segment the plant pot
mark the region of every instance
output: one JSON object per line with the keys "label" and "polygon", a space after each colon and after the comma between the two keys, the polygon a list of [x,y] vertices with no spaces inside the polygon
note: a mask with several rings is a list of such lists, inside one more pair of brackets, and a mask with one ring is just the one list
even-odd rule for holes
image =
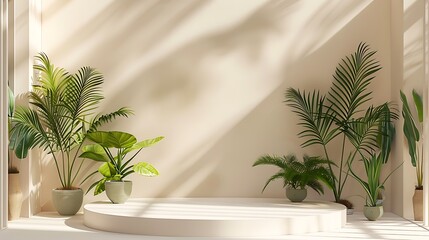
{"label": "plant pot", "polygon": [[130,181],[108,181],[106,182],[105,183],[105,189],[107,197],[109,198],[112,203],[116,204],[120,204],[125,203],[131,194],[132,188],[132,182]]}
{"label": "plant pot", "polygon": [[415,192],[413,196],[413,201],[414,219],[416,221],[423,221],[423,190],[417,189],[415,189]]}
{"label": "plant pot", "polygon": [[22,202],[22,193],[20,183],[20,177],[19,173],[9,173],[8,176],[8,219],[10,220],[14,220],[19,218],[20,217]]}
{"label": "plant pot", "polygon": [[56,210],[60,215],[67,216],[75,215],[79,210],[82,204],[83,200],[83,193],[82,189],[78,188],[80,189],[70,190],[65,190],[53,189],[52,192],[52,198],[53,204]]}
{"label": "plant pot", "polygon": [[363,211],[364,215],[367,219],[371,221],[375,221],[383,215],[383,206],[376,206],[372,207],[364,206]]}
{"label": "plant pot", "polygon": [[287,188],[286,191],[286,195],[288,199],[292,202],[301,202],[306,198],[307,194],[307,189],[299,189]]}

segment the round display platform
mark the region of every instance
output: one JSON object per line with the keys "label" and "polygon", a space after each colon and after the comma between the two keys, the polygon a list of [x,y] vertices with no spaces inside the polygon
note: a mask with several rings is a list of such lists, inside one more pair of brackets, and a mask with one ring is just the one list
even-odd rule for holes
{"label": "round display platform", "polygon": [[339,231],[346,223],[346,208],[342,205],[330,202],[305,201],[301,203],[292,203],[285,199],[263,198],[167,198],[145,199],[130,199],[124,204],[112,204],[108,201],[89,203],[84,206],[84,224],[89,227],[100,230],[114,232],[157,236],[198,237],[246,237],[275,236],[323,231]]}

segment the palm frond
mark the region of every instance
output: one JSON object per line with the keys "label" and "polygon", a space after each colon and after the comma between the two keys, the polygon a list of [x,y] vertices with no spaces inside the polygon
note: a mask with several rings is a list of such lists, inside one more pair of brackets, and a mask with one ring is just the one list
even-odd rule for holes
{"label": "palm frond", "polygon": [[102,126],[104,124],[112,121],[118,117],[127,117],[133,114],[132,110],[126,107],[121,107],[121,108],[111,113],[102,115],[97,115],[91,120],[89,124],[88,133],[92,132],[97,131],[98,127]]}
{"label": "palm frond", "polygon": [[371,51],[366,43],[360,43],[356,52],[350,56],[347,56],[337,67],[333,76],[333,83],[328,95],[328,101],[333,105],[332,110],[334,111],[337,118],[337,123],[343,131],[347,129],[347,124],[359,111],[359,107],[370,100],[372,92],[367,89],[371,81],[375,77],[375,73],[381,69],[380,65],[372,56],[377,52]]}
{"label": "palm frond", "polygon": [[322,145],[326,145],[340,133],[333,123],[335,118],[330,107],[325,107],[325,99],[317,90],[310,93],[301,92],[292,88],[288,88],[285,95],[287,105],[293,109],[292,111],[298,115],[300,122],[297,124],[305,128],[298,135],[302,138],[306,139],[302,146],[305,147],[316,144]]}
{"label": "palm frond", "polygon": [[104,80],[102,75],[92,68],[88,67],[82,67],[76,74],[72,76],[65,88],[64,93],[64,103],[65,107],[69,110],[72,119],[84,118],[84,116],[92,114],[92,111],[97,108],[97,104],[103,99],[101,92],[101,86]]}
{"label": "palm frond", "polygon": [[276,166],[282,169],[284,169],[288,167],[287,160],[288,158],[289,160],[295,158],[295,156],[289,157],[281,157],[266,155],[259,158],[258,159],[252,166],[265,165],[271,165]]}

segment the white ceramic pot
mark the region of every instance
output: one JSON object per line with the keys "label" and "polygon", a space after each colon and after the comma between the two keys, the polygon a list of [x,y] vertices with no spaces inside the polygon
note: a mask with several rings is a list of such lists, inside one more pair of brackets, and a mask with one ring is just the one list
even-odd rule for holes
{"label": "white ceramic pot", "polygon": [[22,192],[20,184],[20,177],[19,173],[9,173],[8,176],[8,219],[10,220],[14,220],[19,218],[20,217],[22,202]]}
{"label": "white ceramic pot", "polygon": [[113,204],[120,204],[125,203],[131,194],[132,188],[132,182],[130,181],[108,181],[106,182],[105,183],[105,188],[106,194]]}
{"label": "white ceramic pot", "polygon": [[52,198],[53,204],[58,213],[61,215],[67,216],[74,215],[78,212],[82,204],[83,200],[83,193],[82,189],[78,188],[80,189],[70,190],[65,190],[53,189],[52,192]]}

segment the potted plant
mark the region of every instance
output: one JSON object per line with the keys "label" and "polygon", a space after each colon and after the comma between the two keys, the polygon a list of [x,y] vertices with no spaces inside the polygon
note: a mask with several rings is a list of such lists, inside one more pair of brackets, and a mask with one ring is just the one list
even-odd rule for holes
{"label": "potted plant", "polygon": [[[131,134],[125,132],[115,131],[103,132],[105,131],[98,131],[87,134],[87,138],[97,144],[88,145],[83,148],[83,152],[79,157],[88,158],[97,161],[104,162],[97,170],[104,177],[92,184],[88,191],[95,187],[94,191],[94,195],[98,195],[105,190],[108,197],[112,203],[124,203],[130,195],[132,190],[132,182],[124,180],[129,174],[136,173],[141,175],[150,177],[159,175],[157,169],[147,162],[139,162],[132,165],[132,160],[139,154],[142,149],[153,145],[162,140],[162,136],[138,142],[136,138]],[[135,154],[131,152],[136,151]]]}
{"label": "potted plant", "polygon": [[282,179],[286,188],[286,195],[289,200],[293,202],[301,202],[307,197],[307,186],[315,190],[319,194],[324,193],[323,188],[320,181],[326,182],[330,172],[323,166],[328,162],[318,157],[310,157],[304,154],[303,162],[298,161],[295,155],[291,154],[286,156],[281,157],[266,155],[259,158],[252,166],[265,165],[271,165],[279,167],[280,169],[277,173],[270,177],[263,188],[262,193],[270,182],[276,179]]}
{"label": "potted plant", "polygon": [[413,100],[417,116],[418,117],[414,117],[411,111],[406,95],[400,90],[400,96],[402,103],[402,115],[404,119],[403,127],[403,131],[407,141],[409,153],[412,165],[415,167],[417,180],[417,184],[415,187],[415,192],[413,198],[414,219],[417,221],[423,221],[423,146],[423,137],[420,133],[423,128],[423,104],[422,97],[414,89],[412,92]]}
{"label": "potted plant", "polygon": [[74,184],[84,163],[78,159],[78,154],[86,138],[87,133],[96,131],[98,127],[120,116],[127,116],[132,113],[129,109],[123,108],[105,115],[96,114],[95,111],[103,97],[101,91],[101,86],[103,82],[103,76],[94,69],[89,67],[81,67],[76,74],[69,74],[65,69],[56,67],[52,64],[46,54],[41,53],[36,57],[37,63],[33,68],[38,71],[36,81],[28,95],[30,107],[17,107],[13,120],[14,125],[11,131],[11,139],[15,140],[22,136],[33,140],[27,144],[30,148],[39,147],[49,153],[53,158],[61,187],[52,190],[52,196],[53,204],[60,215],[74,215],[80,209],[83,198],[83,190]]}
{"label": "potted plant", "polygon": [[[285,93],[286,103],[299,118],[299,125],[303,127],[302,131],[298,133],[299,137],[304,139],[301,147],[321,146],[324,154],[322,157],[327,160],[328,169],[330,177],[327,185],[332,190],[336,203],[342,199],[342,193],[348,179],[351,163],[362,155],[368,157],[371,152],[378,149],[377,138],[380,126],[389,126],[393,120],[398,118],[397,114],[391,110],[388,102],[377,106],[370,105],[366,109],[362,107],[369,104],[372,92],[367,88],[381,67],[374,57],[376,51],[371,51],[367,43],[360,43],[355,53],[342,59],[335,71],[332,84],[328,94],[323,94],[316,90],[310,91],[302,91],[290,87]],[[340,149],[339,160],[334,160],[329,149],[333,145],[332,149]]]}
{"label": "potted plant", "polygon": [[384,163],[382,154],[377,154],[373,153],[370,157],[364,157],[362,160],[364,164],[365,170],[366,175],[365,176],[367,180],[361,177],[355,172],[351,166],[349,166],[351,176],[358,181],[363,188],[367,195],[366,200],[366,204],[363,210],[365,216],[368,220],[372,221],[376,220],[383,215],[383,205],[380,204],[379,197],[380,191],[384,190],[384,184],[389,178],[401,165],[397,167],[387,175],[383,181],[380,180],[381,173],[382,167]]}

